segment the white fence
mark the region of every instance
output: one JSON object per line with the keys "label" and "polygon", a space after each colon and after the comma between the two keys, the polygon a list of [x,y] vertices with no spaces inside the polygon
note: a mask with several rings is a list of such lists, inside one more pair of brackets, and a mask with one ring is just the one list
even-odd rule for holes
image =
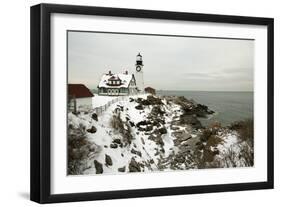
{"label": "white fence", "polygon": [[136,95],[123,96],[119,96],[114,99],[113,99],[104,105],[97,107],[92,109],[92,111],[98,115],[100,115],[105,111],[113,104],[119,101],[124,101],[122,100],[129,99],[131,97],[133,98],[135,96],[147,94],[144,92],[141,93],[135,94]]}
{"label": "white fence", "polygon": [[100,106],[93,109],[91,110],[98,115],[100,115],[105,111],[113,104],[119,101],[122,101],[128,98],[130,96],[118,96],[120,97],[115,97],[117,98],[113,99],[105,104],[105,105]]}
{"label": "white fence", "polygon": [[75,98],[70,99],[68,103],[68,110],[71,111],[75,112],[80,111],[90,111],[97,114],[98,115],[100,115],[105,111],[113,104],[119,101],[122,101],[130,98],[130,97],[134,98],[134,96],[142,95],[146,93],[138,93],[138,94],[126,96],[119,96],[109,101],[105,104],[104,105],[93,108],[89,108],[89,106],[81,106],[77,107],[76,100]]}

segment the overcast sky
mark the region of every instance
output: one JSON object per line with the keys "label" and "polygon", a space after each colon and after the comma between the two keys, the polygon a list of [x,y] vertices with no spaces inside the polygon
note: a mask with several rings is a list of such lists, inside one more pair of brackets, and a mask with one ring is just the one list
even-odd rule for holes
{"label": "overcast sky", "polygon": [[68,32],[68,83],[82,83],[91,89],[96,88],[103,73],[105,73],[110,70],[114,73],[119,73],[127,70],[131,73],[135,73],[135,65],[136,55],[140,52],[143,57],[144,69],[144,85],[153,87],[159,90],[185,90],[208,91],[253,91],[254,48],[254,40],[243,40],[204,38],[178,37],[139,35],[118,34],[83,32]]}

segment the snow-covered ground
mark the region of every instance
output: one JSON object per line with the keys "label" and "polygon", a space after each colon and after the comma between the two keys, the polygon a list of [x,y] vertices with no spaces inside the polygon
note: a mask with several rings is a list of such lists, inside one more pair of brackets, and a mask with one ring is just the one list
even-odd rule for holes
{"label": "snow-covered ground", "polygon": [[[84,167],[83,174],[107,173],[119,173],[139,171],[146,172],[150,171],[184,169],[197,168],[196,163],[192,157],[197,146],[199,139],[200,130],[195,130],[189,125],[179,123],[179,117],[183,112],[179,105],[165,99],[161,99],[161,104],[152,104],[142,105],[142,109],[137,109],[140,104],[138,99],[143,100],[148,99],[148,94],[142,94],[123,98],[112,104],[100,115],[98,116],[98,120],[93,119],[92,113],[81,113],[77,115],[70,113],[68,115],[68,123],[74,128],[84,127],[86,129],[90,129],[94,126],[96,130],[94,133],[86,131],[87,140],[91,142],[95,149],[89,156],[86,167]],[[226,153],[228,148],[235,146],[238,142],[236,133],[221,133],[223,142],[211,148],[211,150],[216,147],[221,153],[216,157],[222,159],[223,154]],[[132,135],[132,141],[129,145],[125,143],[124,134],[113,128],[112,123],[113,116],[119,116],[125,129]],[[93,108],[102,106],[118,97],[99,96],[93,97]],[[160,128],[164,131],[160,133]],[[147,122],[142,125],[141,122]],[[159,113],[155,113],[158,109]]]}
{"label": "snow-covered ground", "polygon": [[113,100],[119,98],[115,96],[100,96],[97,94],[95,94],[93,98],[92,96],[92,107],[94,108],[98,107],[103,106],[109,102]]}

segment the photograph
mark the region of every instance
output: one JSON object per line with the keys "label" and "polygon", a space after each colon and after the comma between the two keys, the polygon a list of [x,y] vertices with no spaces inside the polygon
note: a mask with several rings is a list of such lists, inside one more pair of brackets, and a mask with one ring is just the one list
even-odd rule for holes
{"label": "photograph", "polygon": [[66,57],[67,67],[67,138],[67,176],[82,175],[140,173],[147,173],[167,171],[200,170],[235,168],[250,168],[255,166],[254,151],[254,101],[255,39],[220,37],[188,36],[156,34],[121,33],[98,31],[87,31],[70,30],[66,31],[67,37]]}

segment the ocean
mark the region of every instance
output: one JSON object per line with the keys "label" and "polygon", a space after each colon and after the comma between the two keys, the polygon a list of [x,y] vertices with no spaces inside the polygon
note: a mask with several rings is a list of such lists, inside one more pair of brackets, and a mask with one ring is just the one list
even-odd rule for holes
{"label": "ocean", "polygon": [[188,99],[192,99],[198,103],[208,106],[212,110],[216,112],[208,118],[201,118],[200,120],[203,125],[206,126],[211,123],[216,121],[220,122],[223,126],[227,126],[236,121],[247,119],[253,119],[253,92],[226,92],[192,91],[157,91],[157,94],[162,95],[172,95],[183,96]]}

